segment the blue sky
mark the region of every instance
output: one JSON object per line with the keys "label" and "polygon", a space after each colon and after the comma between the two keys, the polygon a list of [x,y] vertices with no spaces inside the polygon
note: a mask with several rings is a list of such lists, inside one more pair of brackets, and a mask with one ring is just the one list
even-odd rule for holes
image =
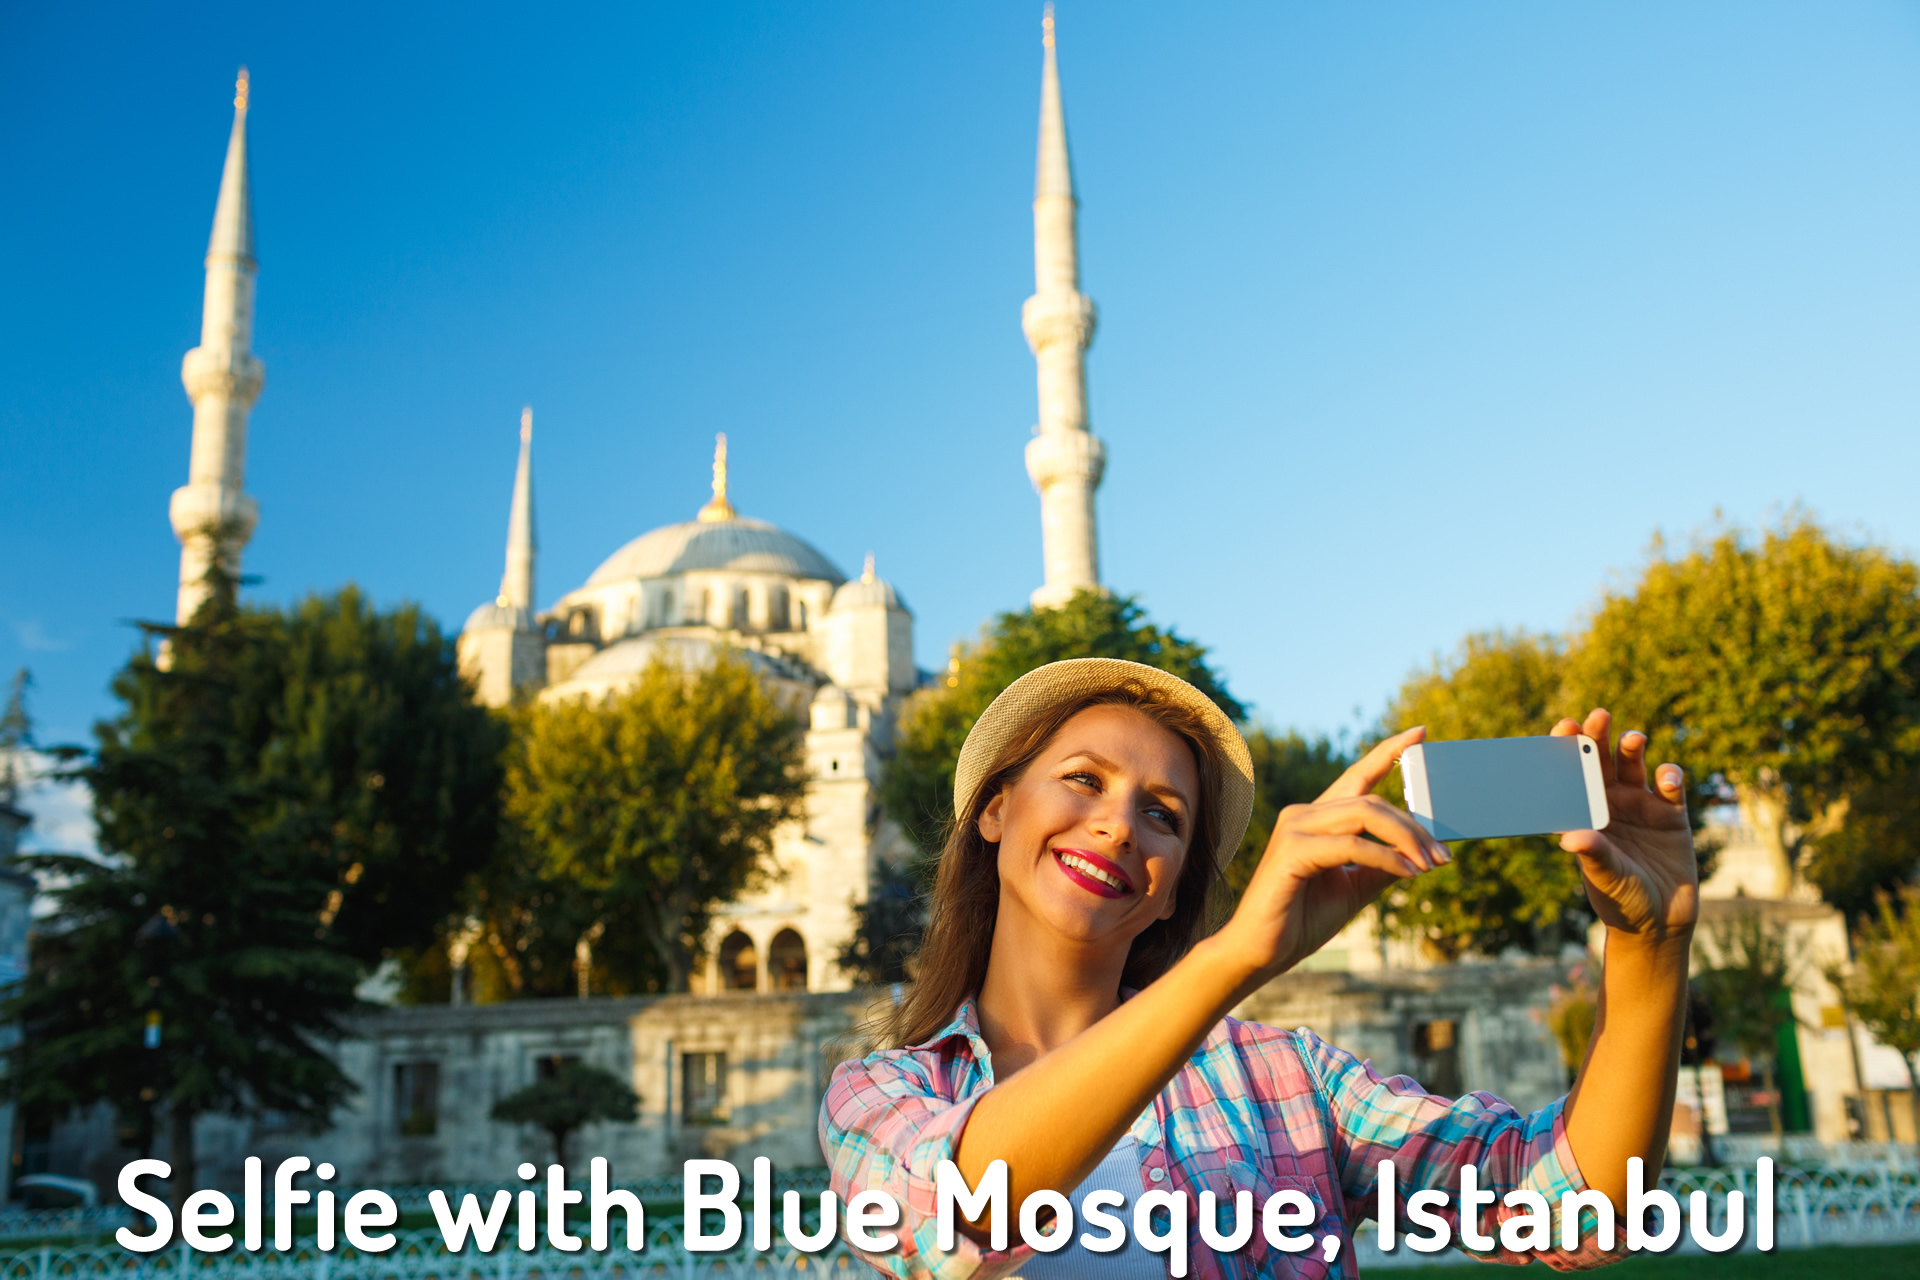
{"label": "blue sky", "polygon": [[[248,484],[263,512],[246,564],[266,600],[358,582],[383,602],[418,599],[451,628],[497,587],[520,405],[535,406],[541,603],[576,584],[622,542],[700,506],[715,431],[730,434],[737,504],[803,535],[851,572],[869,549],[915,610],[923,666],[1039,583],[1038,507],[1020,462],[1036,406],[1018,308],[1031,289],[1031,187],[1040,59],[1038,4],[8,6],[0,16],[0,243],[6,282],[0,316],[0,666],[34,670],[43,740],[73,740],[112,705],[105,685],[136,640],[126,620],[170,615],[177,562],[166,497],[185,477],[191,418],[177,368],[198,335],[201,274],[238,63],[253,69],[252,145],[261,264],[257,341],[269,378],[252,423]],[[1099,509],[1105,579],[1214,651],[1233,688],[1269,723],[1334,732],[1374,717],[1406,672],[1477,628],[1567,628],[1649,545],[1725,518],[1750,525],[1798,502],[1850,536],[1920,546],[1920,9],[1890,4],[1068,4],[1059,13],[1063,81],[1081,208],[1083,286],[1102,310],[1089,365],[1093,424],[1110,449]]]}

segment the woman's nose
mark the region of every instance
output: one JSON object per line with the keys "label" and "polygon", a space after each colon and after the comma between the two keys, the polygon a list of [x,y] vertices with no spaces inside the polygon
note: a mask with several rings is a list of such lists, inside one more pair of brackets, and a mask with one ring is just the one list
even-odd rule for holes
{"label": "woman's nose", "polygon": [[1094,815],[1091,824],[1092,830],[1117,845],[1124,846],[1130,843],[1132,830],[1130,805],[1119,798],[1109,794]]}

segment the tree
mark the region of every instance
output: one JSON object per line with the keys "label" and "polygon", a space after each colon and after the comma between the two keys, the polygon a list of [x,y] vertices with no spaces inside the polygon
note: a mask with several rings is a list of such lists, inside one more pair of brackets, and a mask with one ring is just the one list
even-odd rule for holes
{"label": "tree", "polygon": [[1236,901],[1245,888],[1264,853],[1279,812],[1292,804],[1313,802],[1351,763],[1351,756],[1328,738],[1307,738],[1293,732],[1282,733],[1255,726],[1246,733],[1255,779],[1254,809],[1237,855],[1225,870],[1226,886]]}
{"label": "tree", "polygon": [[1805,968],[1804,949],[1795,943],[1786,926],[1756,906],[1746,906],[1708,924],[1695,943],[1695,984],[1710,1010],[1717,1039],[1732,1044],[1761,1068],[1772,1131],[1777,1137],[1783,1130],[1776,1066],[1781,1036],[1796,1025],[1790,994]]}
{"label": "tree", "polygon": [[866,901],[854,904],[855,929],[836,957],[839,967],[858,981],[873,985],[908,981],[913,975],[913,962],[926,926],[927,910],[918,879],[908,870],[883,863],[873,882]]}
{"label": "tree", "polygon": [[1854,802],[1871,809],[1876,791],[1912,773],[1920,739],[1920,575],[1913,564],[1876,547],[1844,544],[1803,515],[1794,515],[1754,540],[1730,528],[1677,557],[1658,544],[1637,583],[1605,597],[1569,660],[1569,685],[1579,704],[1611,707],[1620,726],[1649,730],[1652,756],[1684,765],[1703,803],[1724,785],[1773,855],[1781,895],[1795,874],[1818,873],[1841,899],[1860,895],[1860,875],[1871,885],[1894,882],[1913,869],[1914,839],[1900,839],[1896,861],[1863,860],[1842,844],[1828,844],[1821,864],[1820,845],[1844,830]]}
{"label": "tree", "polygon": [[[376,615],[350,591],[292,614],[238,608],[231,580],[216,580],[214,593],[188,626],[146,628],[167,641],[164,669],[150,649],[137,653],[113,682],[122,713],[97,727],[94,750],[61,753],[92,792],[102,856],[37,855],[28,864],[59,877],[26,982],[0,1015],[23,1024],[8,1079],[23,1106],[56,1113],[106,1100],[116,1108],[124,1137],[148,1150],[157,1118],[167,1120],[176,1202],[194,1186],[194,1122],[201,1114],[278,1112],[321,1128],[351,1088],[323,1046],[342,1034],[358,982],[394,946],[418,940],[451,908],[454,883],[486,852],[500,731],[470,704],[448,644],[415,610]],[[429,868],[407,865],[417,847]]]}
{"label": "tree", "polygon": [[597,1121],[629,1122],[635,1118],[640,1100],[628,1085],[609,1070],[574,1060],[559,1061],[552,1073],[494,1103],[489,1118],[501,1123],[537,1125],[552,1137],[555,1164],[565,1167],[568,1137],[584,1125]]}
{"label": "tree", "polygon": [[[1390,933],[1419,939],[1429,950],[1448,960],[1470,953],[1493,956],[1510,947],[1553,955],[1567,942],[1581,939],[1590,916],[1576,859],[1545,836],[1456,842],[1452,862],[1388,892],[1381,902],[1383,923]],[[1454,655],[1408,677],[1384,715],[1383,732],[1425,724],[1429,741],[1545,734],[1562,714],[1580,715],[1560,695],[1564,647],[1555,637],[1519,632],[1471,634]],[[1397,773],[1387,786],[1399,801]]]}
{"label": "tree", "polygon": [[382,614],[351,585],[331,597],[310,597],[276,620],[281,652],[273,746],[261,759],[262,781],[293,798],[280,815],[288,838],[301,840],[337,868],[326,927],[339,945],[369,964],[431,941],[444,925],[469,877],[489,863],[499,828],[506,725],[472,700],[471,689],[459,674],[451,642],[411,603]]}
{"label": "tree", "polygon": [[1058,608],[1001,613],[973,645],[956,647],[945,676],[935,686],[914,695],[903,710],[895,750],[879,789],[885,810],[906,831],[923,854],[936,854],[951,820],[953,776],[961,746],[976,719],[1001,691],[1026,672],[1056,660],[1085,657],[1122,658],[1169,671],[1196,686],[1235,721],[1244,720],[1246,709],[1227,692],[1224,682],[1207,664],[1205,648],[1151,622],[1135,599],[1086,589]]}
{"label": "tree", "polygon": [[1549,1003],[1542,1018],[1559,1048],[1570,1087],[1584,1061],[1597,1023],[1599,1006],[1599,989],[1592,972],[1590,961],[1581,961],[1569,971],[1566,985],[1554,984],[1549,987]]}
{"label": "tree", "polygon": [[1855,935],[1855,958],[1850,972],[1839,966],[1826,974],[1841,992],[1851,1013],[1882,1043],[1899,1052],[1910,1077],[1916,1124],[1920,1126],[1920,886],[1904,885],[1897,894],[1879,893],[1875,914],[1862,922]]}
{"label": "tree", "polygon": [[1920,865],[1920,765],[1911,765],[1886,779],[1872,781],[1850,793],[1843,822],[1810,835],[1803,865],[1804,874],[1828,903],[1838,908],[1854,923],[1874,916],[1877,898],[1906,884]]}
{"label": "tree", "polygon": [[[506,812],[544,899],[542,908],[565,908],[567,925],[580,931],[564,941],[569,957],[579,936],[603,923],[610,942],[631,938],[630,959],[650,966],[625,975],[639,989],[685,991],[715,908],[747,891],[769,874],[774,832],[800,813],[806,786],[802,723],[737,656],[722,655],[704,670],[689,673],[657,660],[643,670],[633,687],[601,699],[530,704],[519,712],[507,771]],[[512,905],[494,900],[495,921]]]}

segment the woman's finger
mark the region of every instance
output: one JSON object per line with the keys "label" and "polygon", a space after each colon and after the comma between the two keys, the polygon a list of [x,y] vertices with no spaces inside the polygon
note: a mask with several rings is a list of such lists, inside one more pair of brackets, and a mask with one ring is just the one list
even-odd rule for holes
{"label": "woman's finger", "polygon": [[1570,736],[1581,732],[1581,726],[1579,722],[1570,718],[1563,718],[1556,722],[1549,732],[1550,736]]}
{"label": "woman's finger", "polygon": [[1684,807],[1686,800],[1684,770],[1676,764],[1668,763],[1660,766],[1655,772],[1655,790],[1669,802]]}
{"label": "woman's finger", "polygon": [[1613,876],[1624,876],[1629,874],[1619,849],[1602,831],[1581,830],[1564,833],[1561,838],[1562,848],[1577,855],[1581,861],[1583,873],[1588,875],[1597,870],[1603,870]]}
{"label": "woman's finger", "polygon": [[1289,811],[1286,822],[1276,828],[1276,835],[1283,829],[1289,834],[1355,836],[1368,834],[1395,847],[1426,869],[1451,860],[1444,847],[1408,814],[1378,797],[1369,795],[1353,799],[1318,803]]}
{"label": "woman's finger", "polygon": [[1424,739],[1424,726],[1406,730],[1382,741],[1345,771],[1318,797],[1322,801],[1354,798],[1369,794],[1392,770],[1406,747]]}
{"label": "woman's finger", "polygon": [[1386,872],[1397,878],[1415,876],[1430,868],[1395,847],[1349,835],[1326,834],[1303,836],[1289,842],[1285,852],[1284,870],[1297,877],[1306,878],[1321,872],[1351,865]]}
{"label": "woman's finger", "polygon": [[1618,749],[1617,777],[1622,785],[1644,788],[1647,784],[1645,761],[1647,737],[1643,731],[1633,730],[1622,735]]}
{"label": "woman's finger", "polygon": [[1615,758],[1610,745],[1611,715],[1605,708],[1596,708],[1588,713],[1581,730],[1596,743],[1600,759],[1603,781],[1608,786],[1615,782],[1617,774]]}

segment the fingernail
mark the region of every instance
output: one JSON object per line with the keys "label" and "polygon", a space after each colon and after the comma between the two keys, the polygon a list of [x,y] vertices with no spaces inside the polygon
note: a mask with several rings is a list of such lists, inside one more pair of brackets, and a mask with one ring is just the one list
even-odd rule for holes
{"label": "fingernail", "polygon": [[1435,849],[1435,856],[1439,864],[1443,865],[1451,863],[1451,856],[1447,846],[1436,842]]}

